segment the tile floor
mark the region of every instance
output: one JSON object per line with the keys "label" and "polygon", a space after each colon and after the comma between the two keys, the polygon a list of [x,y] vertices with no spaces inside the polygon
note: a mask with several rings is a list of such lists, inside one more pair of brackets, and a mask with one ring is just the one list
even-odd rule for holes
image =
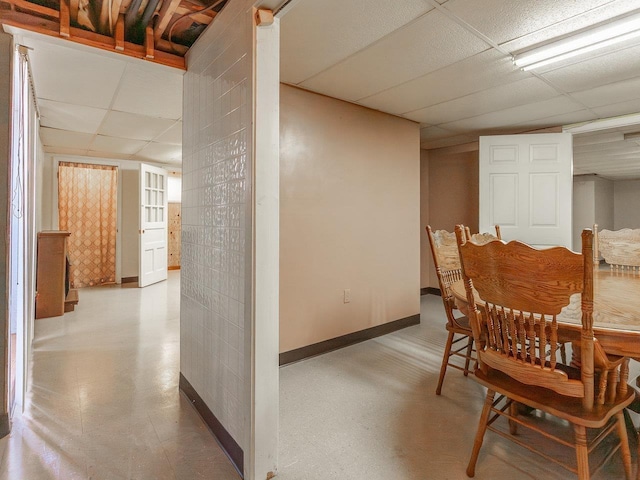
{"label": "tile floor", "polygon": [[[0,479],[22,480],[59,479],[196,479],[235,480],[239,478],[187,400],[177,390],[179,351],[179,272],[170,272],[169,281],[141,289],[129,286],[83,289],[77,310],[61,317],[36,322],[31,389],[25,414],[16,418],[11,436],[0,441]],[[442,305],[439,297],[422,296],[422,324],[399,332],[281,368],[280,475],[282,480],[410,480],[465,479],[465,468],[483,399],[482,388],[455,370],[448,373],[441,398],[434,394],[445,335]],[[489,433],[479,460],[476,479],[565,479],[574,477]],[[618,458],[593,478],[607,480],[624,478]]]}

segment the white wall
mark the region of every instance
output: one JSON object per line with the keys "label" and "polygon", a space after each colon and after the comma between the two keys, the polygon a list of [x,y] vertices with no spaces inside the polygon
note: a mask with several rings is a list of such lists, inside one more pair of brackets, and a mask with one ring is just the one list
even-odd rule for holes
{"label": "white wall", "polygon": [[[280,162],[281,173],[280,272],[280,349],[284,352],[382,324],[420,314],[420,153],[418,124],[396,117],[282,84],[281,89],[281,139]],[[344,289],[350,290],[350,303],[344,303]]]}
{"label": "white wall", "polygon": [[[181,373],[203,400],[208,408],[243,451],[245,478],[262,480],[276,470],[277,455],[278,383],[277,316],[277,269],[278,82],[278,21],[271,27],[254,28],[253,1],[235,0],[227,5],[189,51],[184,79],[183,126],[181,302]],[[271,289],[254,289],[254,278],[257,284],[269,279]],[[268,269],[275,257],[276,269]],[[268,300],[275,288],[275,301]]]}
{"label": "white wall", "polygon": [[0,30],[0,209],[3,213],[0,217],[0,333],[0,364],[2,368],[0,372],[0,436],[6,435],[9,431],[7,387],[7,374],[8,370],[7,363],[7,312],[8,308],[7,281],[7,255],[9,251],[9,239],[7,233],[7,214],[9,203],[9,193],[8,189],[10,157],[11,105],[11,74],[12,52],[12,37]]}
{"label": "white wall", "polygon": [[640,228],[640,180],[627,180],[623,181],[616,181],[614,184],[614,229],[631,228]]}

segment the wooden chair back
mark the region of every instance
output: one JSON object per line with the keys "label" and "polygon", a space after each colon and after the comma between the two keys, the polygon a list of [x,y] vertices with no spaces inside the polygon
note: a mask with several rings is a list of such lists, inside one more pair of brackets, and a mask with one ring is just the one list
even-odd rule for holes
{"label": "wooden chair back", "polygon": [[598,226],[594,225],[595,244],[594,253],[594,259],[595,263],[599,263],[600,255],[604,258],[605,262],[611,266],[612,270],[623,272],[640,273],[640,229],[624,229],[613,231],[605,229],[598,231]]}
{"label": "wooden chair back", "polygon": [[472,242],[476,244],[482,245],[488,243],[488,242],[496,239],[500,240],[501,236],[500,225],[495,225],[496,236],[490,233],[481,233],[471,234],[469,227],[465,226],[465,230],[466,238]]}
{"label": "wooden chair back", "polygon": [[[592,233],[586,229],[582,235],[582,254],[575,253],[563,247],[539,250],[517,241],[506,243],[497,239],[480,246],[467,240],[462,226],[457,226],[456,232],[469,308],[469,316],[478,351],[478,365],[485,374],[491,369],[499,370],[520,383],[548,388],[562,395],[582,398],[584,408],[593,408],[594,392],[593,286]],[[582,320],[581,349],[581,368],[579,373],[558,361],[559,326],[557,316],[575,294],[581,294]]]}
{"label": "wooden chair back", "polygon": [[438,278],[439,286],[444,303],[447,316],[449,322],[455,322],[451,311],[455,306],[450,288],[452,284],[461,279],[461,270],[457,242],[455,233],[444,230],[439,230],[433,231],[429,225],[426,228],[433,258],[435,268]]}

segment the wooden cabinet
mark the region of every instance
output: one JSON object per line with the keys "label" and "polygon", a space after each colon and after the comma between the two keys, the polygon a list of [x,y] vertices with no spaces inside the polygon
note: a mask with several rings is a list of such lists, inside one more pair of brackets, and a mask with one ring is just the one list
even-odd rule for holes
{"label": "wooden cabinet", "polygon": [[36,286],[37,294],[35,319],[64,315],[65,309],[65,300],[67,292],[65,290],[69,288],[67,284],[68,273],[67,268],[67,239],[71,234],[66,231],[43,231],[38,233],[37,252],[37,269]]}

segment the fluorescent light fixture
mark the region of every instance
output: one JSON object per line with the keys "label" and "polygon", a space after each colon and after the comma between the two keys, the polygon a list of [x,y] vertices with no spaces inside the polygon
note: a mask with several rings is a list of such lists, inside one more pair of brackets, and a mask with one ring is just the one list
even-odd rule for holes
{"label": "fluorescent light fixture", "polygon": [[513,57],[514,64],[526,71],[541,67],[586,53],[635,38],[640,37],[640,13],[636,13],[581,32],[517,55]]}
{"label": "fluorescent light fixture", "polygon": [[640,113],[620,116],[569,125],[563,127],[563,132],[571,133],[575,134],[592,132],[635,125],[640,125]]}

